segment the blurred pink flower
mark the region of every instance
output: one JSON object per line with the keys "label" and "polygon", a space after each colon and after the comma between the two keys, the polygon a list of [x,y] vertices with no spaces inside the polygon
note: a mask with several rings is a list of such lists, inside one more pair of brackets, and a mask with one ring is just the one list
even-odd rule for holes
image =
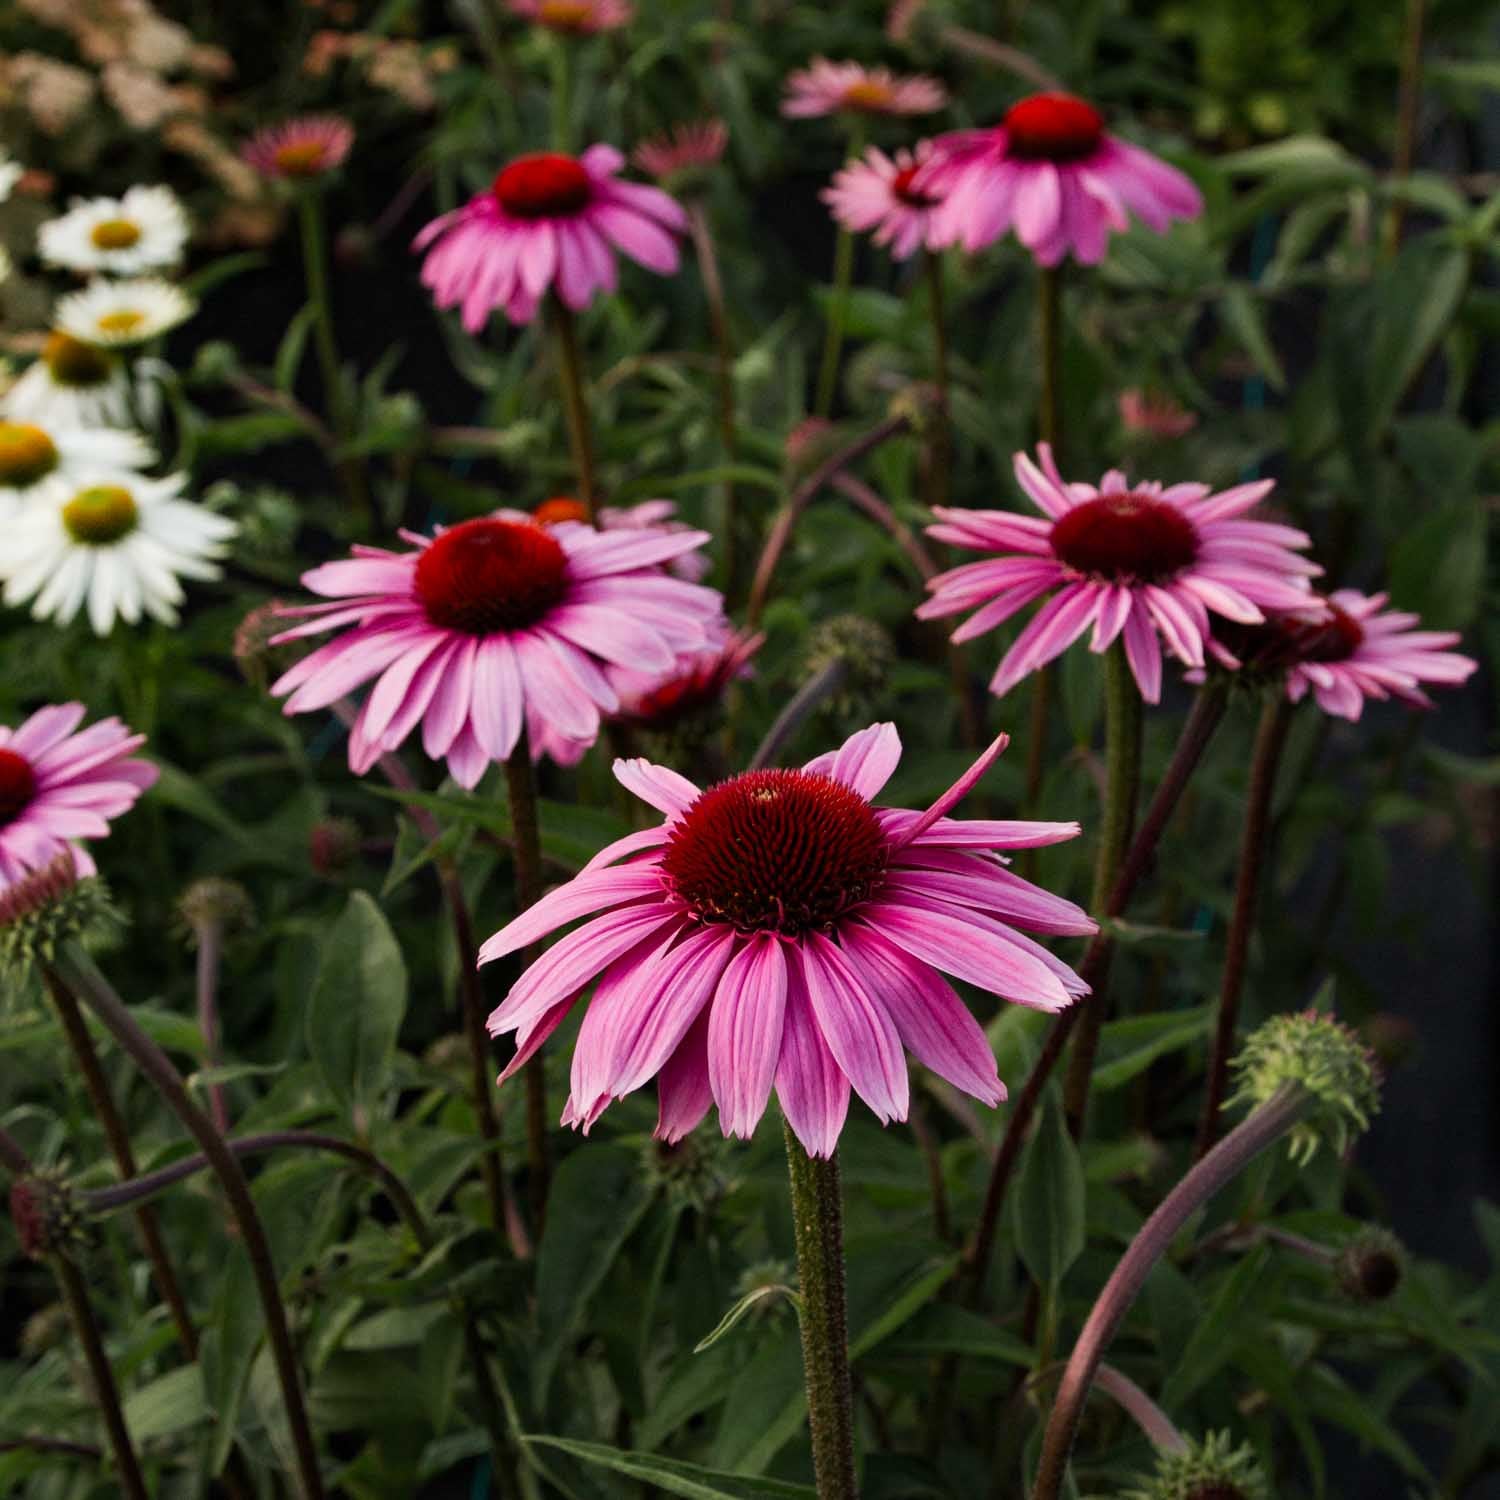
{"label": "blurred pink flower", "polygon": [[[676,518],[676,503],[665,499],[643,501],[629,507],[601,507],[596,514],[600,531],[658,529],[670,532],[680,532],[692,529]],[[586,522],[587,512],[582,502],[572,497],[556,496],[542,502],[532,510],[532,518],[545,526],[561,522]],[[704,554],[695,551],[674,559],[665,566],[667,572],[691,582],[698,582],[711,571],[711,562]]]}
{"label": "blurred pink flower", "polygon": [[1092,626],[1091,650],[1102,653],[1119,637],[1144,700],[1159,702],[1163,645],[1189,667],[1201,668],[1210,631],[1209,612],[1243,623],[1260,624],[1266,611],[1317,608],[1308,580],[1322,570],[1293,551],[1310,545],[1306,534],[1280,524],[1242,519],[1274,486],[1268,479],[1213,494],[1204,484],[1130,483],[1118,469],[1106,473],[1099,486],[1062,481],[1047,444],[1041,444],[1039,469],[1024,453],[1015,455],[1016,481],[1043,514],[1040,519],[993,510],[934,509],[938,522],[927,533],[946,543],[1003,555],[956,568],[929,581],[933,597],[917,609],[919,619],[944,617],[981,606],[951,637],[958,643],[989,632],[1043,595],[1050,595],[1001,660],[989,688],[998,696],[1060,654]]}
{"label": "blurred pink flower", "polygon": [[334,170],[346,159],[355,139],[353,127],[343,118],[333,115],[308,115],[260,130],[242,146],[242,157],[266,177],[293,179],[313,178]]}
{"label": "blurred pink flower", "polygon": [[508,0],[508,8],[514,14],[558,33],[580,35],[621,28],[629,23],[634,14],[633,7],[624,0]]}
{"label": "blurred pink flower", "polygon": [[41,708],[14,730],[0,726],[0,890],[10,887],[64,853],[70,854],[78,877],[95,874],[94,860],[75,840],[108,836],[109,820],[124,814],[159,777],[158,768],[132,755],[146,740],[132,733],[116,718],[103,719],[76,733],[86,711],[81,703],[69,703]]}
{"label": "blurred pink flower", "polygon": [[1203,212],[1202,196],[1188,177],[1152,154],[1109,135],[1097,108],[1067,93],[1040,93],[1017,102],[997,127],[955,132],[936,138],[934,159],[919,184],[944,196],[936,216],[935,239],[941,245],[960,244],[971,253],[991,243],[1011,228],[1040,264],[1053,267],[1070,251],[1080,263],[1095,264],[1104,257],[1110,232],[1126,229],[1131,212],[1155,232],[1165,232],[1172,219],[1193,220]]}
{"label": "blurred pink flower", "polygon": [[344,632],[284,672],[270,691],[288,696],[287,714],[323,709],[370,680],[377,679],[350,733],[349,764],[363,775],[384,751],[396,750],[420,723],[424,750],[433,759],[446,758],[451,775],[464,787],[473,787],[489,764],[509,757],[525,728],[532,753],[572,763],[594,742],[602,717],[620,705],[604,671],[607,666],[665,671],[684,653],[705,644],[709,626],[723,615],[719,593],[667,576],[660,567],[708,541],[707,532],[646,530],[607,534],[574,522],[544,527],[515,512],[463,522],[429,537],[402,531],[415,550],[401,553],[356,545],[352,559],[330,562],[303,575],[304,586],[334,602],[285,609],[309,620],[275,638],[275,643],[334,630]]}
{"label": "blurred pink flower", "polygon": [[728,142],[728,129],[720,119],[709,119],[698,122],[680,124],[665,132],[641,142],[632,153],[631,160],[640,169],[664,184],[685,173],[692,173],[717,164],[722,158]]}
{"label": "blurred pink flower", "polygon": [[501,1081],[532,1057],[597,977],[573,1053],[570,1095],[562,1122],[589,1130],[609,1103],[658,1078],[659,1138],[678,1141],[717,1103],[723,1134],[749,1137],[775,1090],[788,1123],[810,1155],[830,1156],[844,1124],[851,1086],[883,1122],[906,1117],[909,1099],[904,1047],[947,1082],[993,1106],[1005,1098],[989,1040],[939,970],[1015,1001],[1055,1013],[1087,992],[1081,979],[1019,928],[1043,934],[1090,934],[1096,925],[1080,908],[1009,873],[992,851],[1050,845],[1078,835],[1077,823],[958,821],[945,816],[1005,748],[1002,735],[927,812],[871,806],[900,761],[901,743],[893,725],[879,723],[797,770],[752,770],[703,791],[677,773],[643,760],[615,761],[615,775],[627,789],[666,815],[664,823],[608,845],[578,876],[515,918],[481,948],[481,964],[519,951],[578,918],[587,919],[529,967],[488,1021],[492,1035],[517,1032],[517,1051]]}
{"label": "blurred pink flower", "polygon": [[819,56],[807,68],[788,75],[780,113],[789,118],[813,118],[843,112],[866,114],[911,115],[930,113],[945,107],[948,95],[941,81],[926,75],[895,75],[888,67],[867,68],[856,62],[834,62]]}
{"label": "blurred pink flower", "polygon": [[440,308],[461,306],[464,327],[476,333],[498,306],[513,323],[529,323],[549,288],[573,311],[585,309],[598,291],[612,292],[616,285],[615,249],[662,275],[676,272],[680,258],[675,237],[688,223],[682,206],[657,188],[615,180],[625,160],[612,146],[596,144],[577,157],[547,151],[518,157],[499,171],[490,190],[477,194],[468,204],[429,223],[415,239],[414,250],[428,250],[421,274]]}
{"label": "blurred pink flower", "polygon": [[665,673],[653,674],[624,669],[611,672],[611,682],[620,697],[620,708],[611,718],[629,728],[661,732],[718,707],[731,683],[751,675],[749,663],[765,641],[764,634],[735,631],[725,621],[710,645],[684,656]]}
{"label": "blurred pink flower", "polygon": [[1128,432],[1160,439],[1173,439],[1183,436],[1198,425],[1198,416],[1166,393],[1136,389],[1130,389],[1121,393],[1118,399],[1118,410],[1122,424]]}
{"label": "blurred pink flower", "polygon": [[839,223],[855,233],[873,230],[874,243],[888,247],[894,260],[908,259],[918,248],[932,248],[933,215],[941,199],[915,185],[915,180],[933,151],[929,142],[920,142],[913,151],[898,150],[892,158],[873,146],[860,159],[844,166],[821,196]]}

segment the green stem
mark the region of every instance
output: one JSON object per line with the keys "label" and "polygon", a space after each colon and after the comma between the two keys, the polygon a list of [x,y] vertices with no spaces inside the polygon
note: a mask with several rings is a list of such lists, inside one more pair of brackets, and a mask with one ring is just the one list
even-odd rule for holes
{"label": "green stem", "polygon": [[[525,730],[504,766],[514,845],[514,870],[517,913],[527,910],[539,897],[541,890],[541,857],[535,779],[527,734]],[[547,1146],[546,1080],[544,1059],[539,1052],[525,1064],[529,1179],[534,1239],[540,1243],[545,1223],[550,1174]],[[523,954],[522,965],[529,965],[538,954],[530,948]]]}
{"label": "green stem", "polygon": [[[733,373],[733,349],[724,290],[706,207],[701,197],[693,197],[687,204],[688,221],[706,299],[714,343],[720,436],[725,466],[734,465],[737,444],[735,391]],[[727,477],[723,483],[720,529],[721,547],[721,575],[726,599],[733,603],[736,597],[737,569],[736,532],[738,523],[733,480]]]}
{"label": "green stem", "polygon": [[[320,195],[315,188],[306,188],[297,194],[308,302],[313,311],[313,334],[321,371],[326,415],[340,445],[353,437],[353,418],[348,404],[334,330]],[[374,519],[362,464],[358,459],[335,458],[335,467],[352,503],[358,506],[370,520]]]}
{"label": "green stem", "polygon": [[784,1126],[791,1190],[801,1300],[800,1321],[813,1456],[818,1500],[856,1500],[852,1397],[848,1350],[840,1175],[836,1153],[825,1160],[810,1158],[790,1129]]}
{"label": "green stem", "polygon": [[572,55],[568,40],[554,34],[551,39],[550,73],[551,77],[552,134],[556,151],[571,154],[573,137],[572,106]]}
{"label": "green stem", "polygon": [[593,449],[574,313],[558,298],[554,296],[549,301],[556,338],[558,377],[577,480],[577,497],[590,524],[596,521],[596,486]]}
{"label": "green stem", "polygon": [[136,1064],[208,1157],[227,1200],[254,1275],[269,1344],[292,1439],[302,1500],[322,1500],[324,1491],[302,1385],[267,1236],[241,1166],[207,1116],[192,1102],[174,1065],[143,1029],[79,945],[70,942],[46,969],[87,1005]]}
{"label": "green stem", "polygon": [[1242,835],[1234,905],[1227,938],[1216,1023],[1194,1157],[1201,1160],[1212,1146],[1217,1133],[1217,1119],[1225,1097],[1249,947],[1254,928],[1257,901],[1271,830],[1271,812],[1275,783],[1294,707],[1277,684],[1263,709],[1253,751]]}
{"label": "green stem", "polygon": [[87,1362],[93,1394],[99,1406],[114,1459],[121,1492],[130,1500],[149,1500],[149,1495],[123,1415],[118,1388],[88,1296],[87,1286],[75,1265],[64,1254],[49,1257],[71,1323]]}
{"label": "green stem", "polygon": [[[1407,0],[1404,28],[1398,99],[1396,137],[1392,165],[1392,177],[1399,180],[1409,176],[1414,164],[1417,123],[1421,94],[1423,38],[1425,20],[1426,0]],[[1399,197],[1391,202],[1384,227],[1384,251],[1387,258],[1394,258],[1400,249],[1405,217],[1405,203]]]}
{"label": "green stem", "polygon": [[1040,439],[1052,446],[1055,461],[1061,462],[1062,425],[1061,414],[1061,268],[1040,268],[1038,292],[1040,392],[1038,414],[1038,428]]}
{"label": "green stem", "polygon": [[[1139,791],[1142,726],[1142,701],[1121,642],[1117,641],[1107,650],[1105,662],[1105,714],[1106,782],[1092,896],[1092,912],[1106,917],[1116,882],[1131,842]],[[1100,987],[1080,1002],[1077,1035],[1064,1088],[1064,1106],[1074,1138],[1082,1134],[1092,1070],[1105,1011]]]}
{"label": "green stem", "polygon": [[814,414],[826,418],[831,411],[836,388],[851,286],[854,254],[854,241],[850,230],[840,228],[836,237],[833,285],[815,394]]}
{"label": "green stem", "polygon": [[942,256],[939,252],[925,251],[924,256],[929,310],[933,339],[934,399],[929,452],[930,506],[942,506],[948,504],[952,438],[949,403],[948,345],[946,331]]}

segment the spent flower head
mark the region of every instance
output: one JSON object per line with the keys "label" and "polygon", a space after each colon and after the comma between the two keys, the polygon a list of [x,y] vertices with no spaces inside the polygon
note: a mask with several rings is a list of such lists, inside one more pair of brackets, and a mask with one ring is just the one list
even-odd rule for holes
{"label": "spent flower head", "polygon": [[185,889],[178,902],[177,915],[181,933],[192,946],[202,943],[206,932],[215,929],[220,937],[233,937],[253,926],[255,919],[254,905],[246,888],[237,881],[222,876],[208,876],[195,881]]}
{"label": "spent flower head", "polygon": [[22,1250],[30,1259],[43,1260],[54,1254],[68,1254],[87,1243],[87,1219],[65,1176],[55,1168],[40,1168],[14,1182],[10,1188],[9,1201],[11,1217]]}
{"label": "spent flower head", "polygon": [[1184,1452],[1159,1452],[1156,1475],[1149,1483],[1122,1496],[1120,1500],[1269,1500],[1270,1489],[1257,1456],[1249,1444],[1236,1446],[1229,1431],[1209,1432],[1201,1441],[1189,1439]]}
{"label": "spent flower head", "polygon": [[1353,1234],[1340,1250],[1334,1261],[1335,1278],[1340,1290],[1351,1300],[1361,1304],[1384,1301],[1397,1291],[1405,1275],[1407,1258],[1404,1246],[1395,1235],[1380,1226],[1366,1225]]}
{"label": "spent flower head", "polygon": [[1296,1084],[1311,1097],[1311,1108],[1290,1133],[1290,1149],[1293,1159],[1306,1164],[1325,1140],[1340,1154],[1368,1126],[1379,1107],[1379,1071],[1372,1053],[1350,1029],[1325,1013],[1310,1009],[1298,1013],[1273,1017],[1251,1034],[1233,1063],[1239,1086],[1230,1102],[1245,1101],[1258,1108],[1287,1084]]}

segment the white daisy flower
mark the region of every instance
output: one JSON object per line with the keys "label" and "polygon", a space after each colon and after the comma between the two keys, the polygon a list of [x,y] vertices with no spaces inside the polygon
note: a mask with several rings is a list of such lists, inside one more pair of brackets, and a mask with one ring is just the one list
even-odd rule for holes
{"label": "white daisy flower", "polygon": [[67,213],[42,225],[38,232],[38,250],[43,261],[78,271],[131,275],[175,265],[181,260],[189,231],[186,211],[171,190],[162,186],[130,187],[121,199],[103,198],[75,201]]}
{"label": "white daisy flower", "polygon": [[0,402],[0,416],[14,422],[33,423],[46,427],[77,427],[90,428],[131,425],[131,383],[119,355],[82,342],[61,331],[52,332],[40,356],[12,384]]}
{"label": "white daisy flower", "polygon": [[119,429],[52,427],[0,419],[0,527],[10,522],[43,483],[53,476],[71,484],[88,474],[105,475],[110,483],[132,483],[133,472],[145,469],[155,461],[154,449],[138,433]]}
{"label": "white daisy flower", "polygon": [[95,634],[106,635],[118,619],[134,625],[145,615],[175,625],[184,595],[180,578],[213,579],[221,573],[214,560],[223,555],[237,528],[231,520],[178,497],[187,477],[178,473],[161,479],[98,471],[64,482],[53,475],[7,530],[0,556],[4,603],[13,606],[30,602],[33,617],[67,625],[84,608]]}
{"label": "white daisy flower", "polygon": [[0,203],[8,199],[15,185],[24,174],[25,169],[2,150],[0,150]]}
{"label": "white daisy flower", "polygon": [[147,342],[190,318],[198,306],[195,298],[179,287],[158,277],[122,281],[94,280],[84,289],[69,294],[58,301],[53,314],[54,326],[82,342],[104,347],[127,347]]}

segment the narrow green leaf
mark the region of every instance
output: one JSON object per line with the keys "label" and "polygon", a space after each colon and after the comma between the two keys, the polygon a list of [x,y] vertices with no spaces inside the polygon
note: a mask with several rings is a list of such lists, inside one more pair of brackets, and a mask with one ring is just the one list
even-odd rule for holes
{"label": "narrow green leaf", "polygon": [[727,1334],[761,1302],[767,1299],[783,1295],[800,1309],[801,1299],[791,1287],[779,1283],[755,1288],[736,1301],[712,1331],[695,1344],[693,1352],[697,1354],[705,1352]]}
{"label": "narrow green leaf", "polygon": [[1263,1312],[1274,1296],[1280,1274],[1274,1274],[1273,1258],[1267,1245],[1258,1245],[1225,1277],[1167,1379],[1160,1400],[1165,1410],[1174,1411],[1230,1359],[1242,1341],[1264,1337]]}
{"label": "narrow green leaf", "polygon": [[524,1435],[523,1443],[554,1447],[588,1463],[602,1466],[688,1500],[816,1500],[815,1490],[808,1486],[757,1476],[740,1476],[648,1454],[625,1452],[602,1445],[549,1436]]}
{"label": "narrow green leaf", "polygon": [[126,1424],[135,1443],[140,1444],[193,1426],[207,1419],[209,1411],[205,1396],[203,1374],[199,1365],[195,1363],[177,1368],[130,1393],[123,1403]]}
{"label": "narrow green leaf", "polygon": [[1214,1005],[1204,1005],[1190,1010],[1127,1018],[1106,1024],[1102,1030],[1098,1058],[1094,1075],[1094,1086],[1106,1091],[1118,1088],[1136,1077],[1159,1058],[1180,1050],[1207,1035],[1215,1012]]}
{"label": "narrow green leaf", "polygon": [[274,386],[280,391],[289,393],[293,390],[317,309],[309,302],[290,321],[279,345],[274,365]]}
{"label": "narrow green leaf", "polygon": [[1084,1247],[1086,1186],[1081,1162],[1054,1094],[1049,1096],[1041,1118],[1024,1153],[1019,1177],[1013,1197],[1013,1220],[1017,1252],[1035,1280],[1044,1287],[1056,1287]]}
{"label": "narrow green leaf", "polygon": [[1220,310],[1226,326],[1255,364],[1259,371],[1277,392],[1284,391],[1286,384],[1284,370],[1272,344],[1266,324],[1264,309],[1247,288],[1234,284],[1225,290],[1220,302]]}

